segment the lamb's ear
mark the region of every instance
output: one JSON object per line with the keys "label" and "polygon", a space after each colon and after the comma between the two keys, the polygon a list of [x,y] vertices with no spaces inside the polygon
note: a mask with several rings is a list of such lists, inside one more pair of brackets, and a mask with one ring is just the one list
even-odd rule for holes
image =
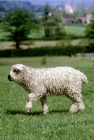
{"label": "lamb's ear", "polygon": [[13,70],[14,73],[19,73],[21,71],[17,68],[16,68],[14,69]]}
{"label": "lamb's ear", "polygon": [[25,69],[24,65],[20,65],[22,64],[18,65],[16,68],[19,70],[17,71],[23,71]]}

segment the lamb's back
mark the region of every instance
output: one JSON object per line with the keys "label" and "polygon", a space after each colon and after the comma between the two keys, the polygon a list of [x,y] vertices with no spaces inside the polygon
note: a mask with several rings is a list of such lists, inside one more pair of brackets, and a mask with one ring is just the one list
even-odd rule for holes
{"label": "lamb's back", "polygon": [[77,79],[76,80],[74,79],[75,77],[78,78],[80,77],[77,75],[77,71],[75,69],[68,67],[57,67],[55,68],[39,69],[36,70],[37,74],[36,79],[38,83],[39,81],[39,85],[41,86],[45,85],[44,86],[48,92],[53,93],[53,92],[62,93],[71,83],[75,83]]}

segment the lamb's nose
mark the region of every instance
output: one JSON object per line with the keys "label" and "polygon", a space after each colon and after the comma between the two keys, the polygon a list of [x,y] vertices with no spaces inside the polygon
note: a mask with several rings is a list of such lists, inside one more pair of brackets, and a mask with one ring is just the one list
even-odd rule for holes
{"label": "lamb's nose", "polygon": [[11,81],[12,81],[10,74],[8,76],[8,80]]}

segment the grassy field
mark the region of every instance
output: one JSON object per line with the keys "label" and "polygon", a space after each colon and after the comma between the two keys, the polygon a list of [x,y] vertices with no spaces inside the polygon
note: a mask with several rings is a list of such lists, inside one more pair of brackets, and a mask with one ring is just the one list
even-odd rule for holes
{"label": "grassy field", "polygon": [[74,26],[65,26],[65,29],[68,34],[79,35],[83,35],[81,36],[85,35],[85,27],[83,26],[76,26],[72,25]]}
{"label": "grassy field", "polygon": [[[85,26],[79,26],[81,25],[76,26],[72,25],[65,25],[64,27],[67,33],[67,34],[78,35],[79,35],[83,36],[85,33]],[[44,36],[44,32],[45,31],[41,30],[37,32],[32,32],[32,30],[29,36],[30,37],[36,38],[34,37],[38,38]]]}
{"label": "grassy field", "polygon": [[[0,140],[54,140],[93,140],[94,138],[94,112],[93,108],[94,102],[94,84],[93,86],[94,80],[94,58],[81,58],[71,57],[73,58],[65,57],[46,57],[46,59],[47,63],[45,65],[41,65],[41,60],[42,62],[43,57],[32,57],[30,58],[0,58]],[[39,101],[34,102],[33,105],[32,113],[29,115],[25,115],[24,112],[24,108],[26,101],[27,97],[27,93],[21,87],[14,83],[8,81],[7,76],[9,73],[11,65],[16,63],[22,63],[28,66],[31,66],[36,68],[39,67],[44,67],[67,66],[71,66],[80,70],[83,72],[87,75],[89,81],[88,85],[83,85],[82,92],[83,96],[83,100],[85,104],[86,108],[85,112],[79,112],[75,114],[70,114],[68,111],[71,104],[71,101],[64,96],[52,96],[54,97],[49,96],[48,99],[48,103],[50,111],[49,115],[43,116],[42,114],[42,110],[41,105]]]}

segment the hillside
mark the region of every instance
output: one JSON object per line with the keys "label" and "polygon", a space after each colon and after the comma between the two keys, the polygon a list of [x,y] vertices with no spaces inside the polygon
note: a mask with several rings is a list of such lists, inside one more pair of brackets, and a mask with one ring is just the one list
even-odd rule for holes
{"label": "hillside", "polygon": [[33,12],[42,12],[43,8],[42,6],[36,6],[31,3],[32,2],[26,1],[10,1],[2,0],[4,1],[0,1],[0,16],[3,12],[4,13],[8,11],[12,11],[10,10],[17,8],[21,8],[28,11]]}

